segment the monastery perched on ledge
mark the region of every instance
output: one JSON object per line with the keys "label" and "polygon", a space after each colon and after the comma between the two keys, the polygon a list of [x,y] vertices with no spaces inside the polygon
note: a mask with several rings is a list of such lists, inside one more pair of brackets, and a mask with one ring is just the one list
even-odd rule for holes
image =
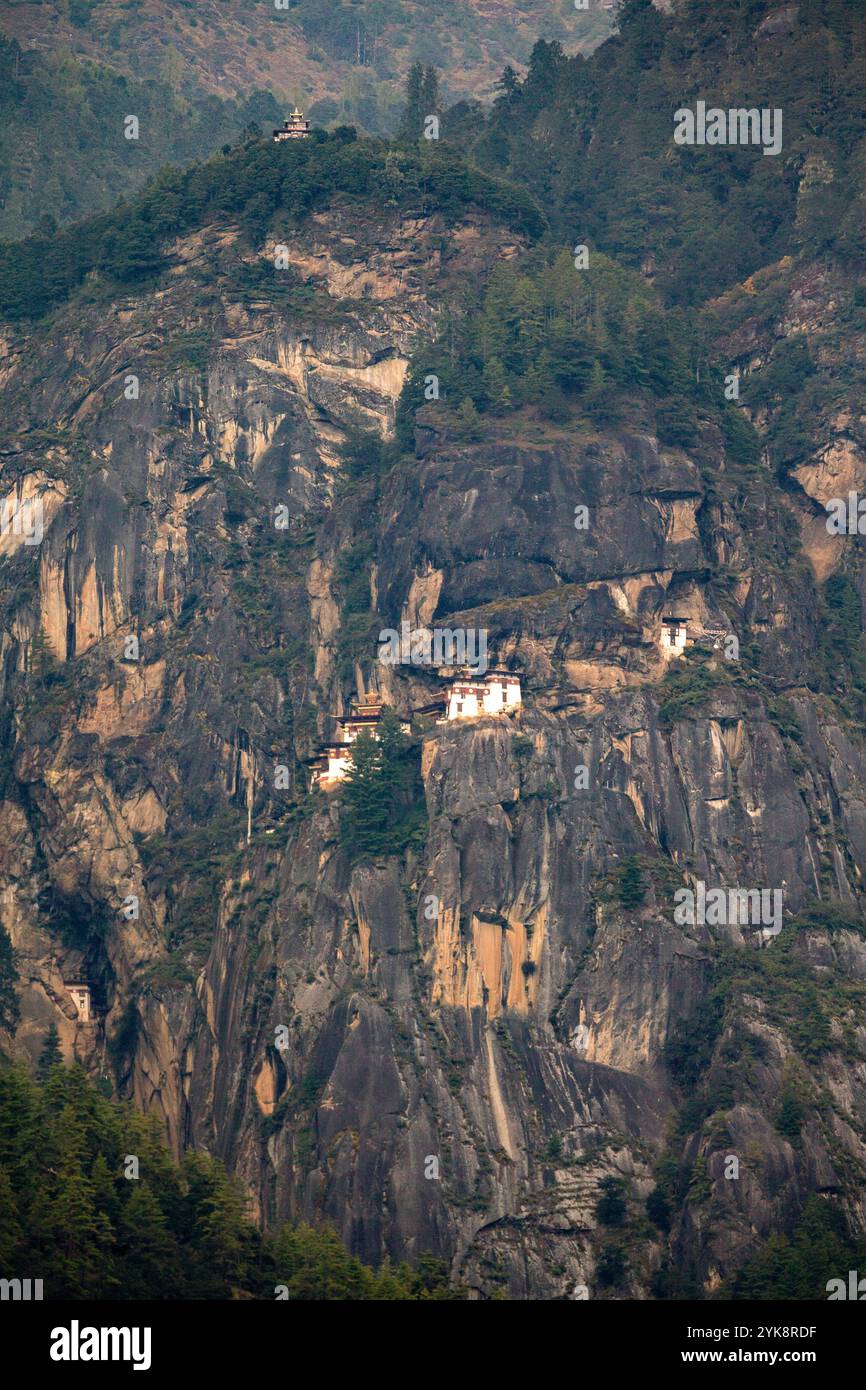
{"label": "monastery perched on ledge", "polygon": [[[439,723],[513,712],[522,705],[521,683],[519,674],[495,668],[481,676],[471,671],[464,671],[451,676],[445,690],[438,699],[412,712],[421,715],[440,715]],[[311,788],[329,789],[344,779],[348,771],[351,746],[362,732],[378,739],[378,728],[386,706],[379,700],[352,700],[352,714],[338,721],[339,737],[333,742],[323,745],[319,752],[309,763]],[[409,733],[410,725],[404,722],[400,724],[404,733]]]}
{"label": "monastery perched on ledge", "polygon": [[662,621],[660,637],[660,647],[664,655],[675,657],[681,656],[688,646],[707,643],[717,650],[728,635],[728,629],[712,626],[696,625],[690,617],[678,616],[666,616]]}
{"label": "monastery perched on ledge", "polygon": [[65,986],[71,997],[77,1011],[79,1022],[89,1023],[94,1021],[91,992],[90,986],[84,983],[64,981]]}
{"label": "monastery perched on ledge", "polygon": [[521,679],[518,673],[495,668],[481,676],[469,668],[452,675],[446,688],[441,697],[414,712],[420,714],[441,714],[440,722],[476,718],[484,716],[512,712],[522,705]]}
{"label": "monastery perched on ledge", "polygon": [[[344,779],[349,766],[349,749],[360,734],[365,733],[378,739],[378,728],[386,706],[379,700],[352,700],[351,715],[338,721],[339,737],[334,742],[323,745],[318,755],[309,762],[311,786],[328,786]],[[409,723],[401,723],[402,732],[409,733]]]}
{"label": "monastery perched on ledge", "polygon": [[273,131],[273,142],[280,142],[286,140],[305,138],[310,135],[310,122],[304,118],[303,113],[296,107],[282,127]]}
{"label": "monastery perched on ledge", "polygon": [[668,616],[663,619],[662,627],[660,636],[661,648],[672,655],[680,655],[685,649],[688,642],[688,625],[689,619],[685,617]]}
{"label": "monastery perched on ledge", "polygon": [[458,678],[452,681],[447,700],[447,719],[473,718],[482,715],[493,715],[517,709],[522,703],[520,675],[503,670],[493,670],[486,673],[483,678]]}

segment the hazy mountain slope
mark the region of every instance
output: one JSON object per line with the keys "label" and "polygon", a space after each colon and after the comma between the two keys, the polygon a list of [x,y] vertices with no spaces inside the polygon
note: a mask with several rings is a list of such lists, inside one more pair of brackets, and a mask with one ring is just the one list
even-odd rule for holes
{"label": "hazy mountain slope", "polygon": [[[439,67],[445,100],[488,99],[505,64],[522,67],[537,36],[561,38],[570,52],[594,46],[609,32],[613,13],[595,3],[584,13],[555,0],[523,0],[518,4],[441,0],[421,5],[412,0],[369,0],[364,4],[301,0],[283,9],[255,0],[210,0],[205,5],[148,0],[132,5],[100,0],[64,0],[58,4],[7,3],[0,8],[0,34],[7,40],[0,63],[0,235],[24,235],[44,213],[64,222],[110,205],[166,163],[182,163],[209,154],[255,119],[266,129],[276,121],[279,108],[299,101],[320,125],[341,119],[375,132],[395,129],[407,72],[415,58]],[[124,117],[136,114],[141,127],[136,141],[125,138]]]}
{"label": "hazy mountain slope", "polygon": [[[224,143],[234,143],[252,121],[267,129],[282,120],[283,109],[271,95],[259,90],[239,103],[200,90],[187,97],[164,83],[127,78],[104,66],[76,61],[60,54],[44,55],[33,50],[20,53],[0,39],[0,227],[6,236],[25,234],[41,217],[60,224],[114,203],[120,194],[134,190],[168,163],[183,163],[205,156]],[[126,139],[127,117],[132,114],[139,120],[138,139]]]}
{"label": "hazy mountain slope", "polygon": [[587,11],[546,0],[426,0],[361,0],[357,3],[322,3],[318,0],[291,0],[283,7],[260,5],[253,0],[230,0],[202,5],[183,4],[181,0],[146,0],[134,6],[94,0],[72,3],[13,3],[3,6],[2,32],[46,51],[62,48],[80,57],[106,62],[130,76],[158,78],[168,71],[216,94],[242,100],[253,87],[264,87],[293,100],[297,84],[309,88],[309,96],[334,95],[355,65],[399,80],[414,59],[443,68],[450,91],[476,96],[491,90],[506,62],[526,62],[537,37],[556,38],[575,48],[595,45],[609,33],[615,10],[591,0]]}

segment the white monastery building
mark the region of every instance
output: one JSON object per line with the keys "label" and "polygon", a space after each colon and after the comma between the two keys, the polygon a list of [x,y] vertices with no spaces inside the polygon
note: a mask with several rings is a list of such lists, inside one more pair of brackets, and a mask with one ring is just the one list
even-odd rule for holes
{"label": "white monastery building", "polygon": [[685,617],[670,616],[663,619],[659,642],[662,654],[668,657],[681,657],[687,648],[696,645],[716,651],[721,649],[726,639],[732,635],[729,628],[713,625],[707,625]]}
{"label": "white monastery building", "polygon": [[452,679],[446,698],[446,721],[475,718],[486,715],[495,715],[514,710],[521,706],[522,700],[520,677],[516,673],[493,669],[480,678],[469,675],[462,675]]}
{"label": "white monastery building", "polygon": [[662,652],[672,656],[681,656],[686,647],[688,638],[688,618],[666,617],[663,621],[660,638]]}
{"label": "white monastery building", "polygon": [[[480,677],[470,670],[452,675],[445,691],[437,700],[415,711],[416,714],[444,714],[439,723],[514,712],[522,706],[521,682],[519,674],[495,668]],[[339,737],[334,741],[323,745],[317,755],[308,761],[311,788],[331,789],[345,778],[349,769],[351,746],[362,732],[378,739],[378,729],[384,710],[383,702],[373,699],[353,700],[350,715],[339,720]],[[410,733],[410,724],[402,721],[401,728],[404,733]]]}
{"label": "white monastery building", "polygon": [[92,1012],[91,991],[89,986],[85,984],[64,982],[77,1009],[79,1022],[88,1023],[92,1021],[93,1017]]}
{"label": "white monastery building", "polygon": [[[325,789],[344,779],[349,768],[349,749],[362,732],[378,739],[378,727],[385,708],[380,700],[352,700],[352,713],[339,721],[340,738],[332,743],[325,744],[310,764],[311,786],[320,786]],[[401,723],[404,734],[410,731],[409,723]]]}

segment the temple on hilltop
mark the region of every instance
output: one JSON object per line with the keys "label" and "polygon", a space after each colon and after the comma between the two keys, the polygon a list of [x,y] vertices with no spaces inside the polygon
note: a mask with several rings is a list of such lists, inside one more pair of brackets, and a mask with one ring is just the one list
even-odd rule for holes
{"label": "temple on hilltop", "polygon": [[[366,698],[351,701],[351,715],[338,720],[338,738],[334,741],[323,745],[317,755],[308,761],[311,788],[317,786],[327,789],[344,779],[349,768],[349,751],[351,746],[360,735],[365,733],[374,738],[379,738],[378,728],[384,713],[385,706],[380,700]],[[411,726],[405,722],[400,724],[403,732],[408,733]]]}
{"label": "temple on hilltop", "polygon": [[273,130],[273,140],[277,142],[293,139],[306,138],[310,133],[310,122],[304,118],[303,113],[296,107],[289,117],[285,120],[282,128]]}

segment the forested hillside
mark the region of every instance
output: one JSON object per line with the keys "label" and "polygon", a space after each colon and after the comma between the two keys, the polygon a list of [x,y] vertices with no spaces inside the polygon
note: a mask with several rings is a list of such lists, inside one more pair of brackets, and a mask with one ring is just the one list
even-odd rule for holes
{"label": "forested hillside", "polygon": [[0,1262],[4,1270],[38,1270],[45,1299],[150,1299],[427,1300],[460,1296],[448,1288],[444,1269],[435,1259],[422,1260],[416,1270],[382,1268],[375,1273],[347,1254],[333,1230],[288,1227],[266,1239],[247,1217],[243,1192],[215,1159],[189,1151],[178,1164],[167,1153],[159,1122],[139,1116],[132,1107],[112,1101],[78,1069],[63,1068],[55,1033],[48,1041],[36,1081],[18,1070],[0,1070]]}
{"label": "forested hillside", "polygon": [[[405,77],[413,60],[440,68],[446,102],[466,96],[487,101],[505,64],[524,65],[538,36],[560,39],[570,51],[591,48],[610,32],[613,11],[592,0],[585,12],[562,0],[520,0],[489,4],[466,0],[292,0],[277,5],[271,0],[134,0],[9,0],[0,10],[0,236],[22,236],[46,216],[62,224],[108,207],[166,164],[181,165],[234,142],[255,121],[267,132],[299,101],[319,127],[347,121],[370,133],[395,132],[402,106]],[[125,121],[132,114],[139,122],[137,137],[131,139]]]}
{"label": "forested hillside", "polygon": [[[708,6],[697,0],[682,0],[675,24],[648,4],[630,6],[622,15],[621,34],[589,61],[568,57],[556,43],[538,47],[526,82],[503,91],[473,153],[476,159],[531,191],[548,212],[559,241],[590,241],[644,273],[671,304],[700,304],[788,254],[833,251],[853,261],[864,255],[863,132],[857,108],[864,81],[863,16],[852,0],[816,0],[812,4],[779,6],[751,0]],[[708,159],[702,147],[677,145],[672,140],[673,112],[702,98],[709,106],[778,107],[785,117],[782,154],[766,157],[760,148],[734,146]]]}

